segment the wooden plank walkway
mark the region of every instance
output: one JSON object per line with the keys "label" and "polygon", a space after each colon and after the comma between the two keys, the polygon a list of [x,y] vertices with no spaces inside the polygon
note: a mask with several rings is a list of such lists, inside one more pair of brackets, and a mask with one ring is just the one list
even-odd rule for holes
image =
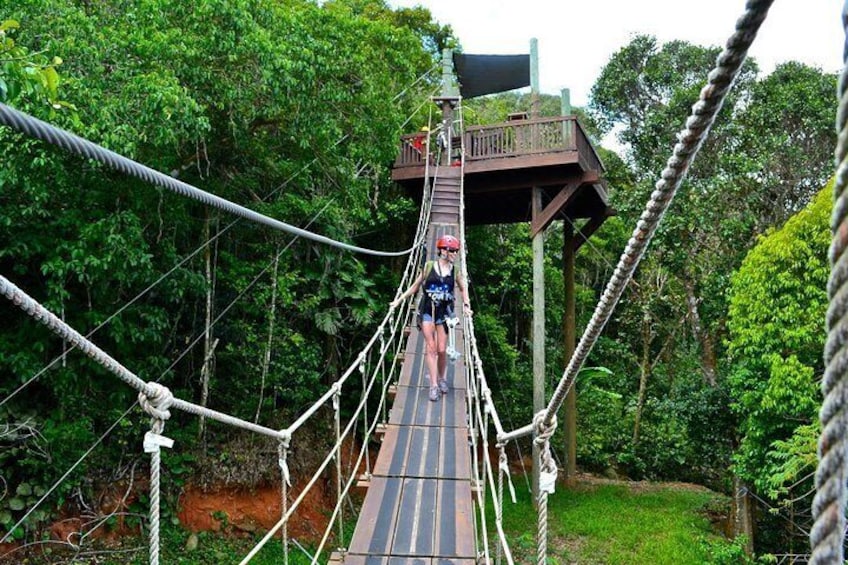
{"label": "wooden plank walkway", "polygon": [[[394,401],[362,509],[348,551],[336,561],[348,565],[470,565],[476,564],[476,553],[470,448],[467,421],[465,371],[462,358],[448,365],[447,378],[451,390],[436,403],[428,400],[429,383],[424,362],[424,338],[416,327],[409,334]],[[456,226],[431,226],[431,240],[444,233],[458,233]],[[456,349],[463,352],[461,323],[456,332]]]}
{"label": "wooden plank walkway", "polygon": [[[470,452],[466,419],[466,387],[462,359],[448,364],[447,379],[452,389],[438,402],[429,402],[424,355],[424,339],[416,328],[410,334],[395,398],[380,451],[372,473],[370,484],[353,537],[343,564],[377,564],[469,565],[476,562]],[[457,345],[461,346],[461,332],[457,332]]]}

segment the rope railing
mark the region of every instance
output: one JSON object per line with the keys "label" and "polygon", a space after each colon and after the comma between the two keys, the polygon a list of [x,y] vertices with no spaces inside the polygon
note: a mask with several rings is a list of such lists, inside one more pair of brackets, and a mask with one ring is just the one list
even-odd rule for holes
{"label": "rope railing", "polygon": [[736,30],[729,38],[724,49],[717,58],[716,67],[708,74],[708,83],[702,88],[698,102],[692,106],[692,111],[685,128],[678,135],[678,141],[664,169],[610,280],[544,412],[543,425],[550,426],[556,413],[573,385],[577,375],[606,324],[654,235],[660,222],[684,179],[703,142],[706,138],[746,57],[747,52],[768,12],[773,0],[748,0],[744,14],[736,21]]}
{"label": "rope railing", "polygon": [[[360,467],[367,454],[367,445],[379,422],[376,417],[368,426],[363,439],[363,443],[360,449],[358,457],[352,466],[353,471],[345,483],[344,489],[340,489],[340,495],[329,521],[328,526],[315,553],[320,554],[329,537],[330,527],[337,514],[341,514],[341,503],[347,497],[350,490],[357,480],[356,472]],[[385,363],[389,348],[386,346],[381,348],[378,363],[370,378],[366,389],[363,394],[363,407],[369,395],[369,393],[376,383],[380,374],[379,368]],[[375,410],[376,415],[387,404],[388,396],[388,391],[391,381],[384,381],[381,386],[378,404]],[[397,368],[397,357],[393,355],[391,359],[393,370]],[[400,323],[397,328],[404,327]],[[362,413],[367,415],[367,410]],[[397,318],[396,323],[401,322]]]}
{"label": "rope railing", "polygon": [[821,385],[824,397],[819,416],[822,430],[818,442],[818,462],[815,478],[816,493],[812,505],[814,523],[809,536],[812,553],[809,563],[819,565],[843,562],[846,521],[846,481],[848,477],[848,437],[848,346],[848,298],[848,204],[846,189],[848,185],[848,0],[843,7],[842,20],[845,31],[844,66],[839,78],[837,95],[839,100],[836,119],[837,141],[835,152],[836,167],[834,189],[834,206],[831,220],[832,240],[829,253],[831,272],[828,284],[829,305],[826,316],[827,338],[824,350],[825,370]]}
{"label": "rope railing", "polygon": [[[151,564],[158,564],[158,514],[159,448],[163,439],[160,434],[164,420],[170,416],[168,408],[173,407],[184,411],[275,438],[288,444],[294,432],[329,398],[337,397],[343,385],[353,371],[361,367],[367,353],[379,339],[381,343],[381,362],[389,348],[384,338],[384,331],[387,325],[392,325],[392,338],[398,335],[401,324],[400,317],[393,316],[393,312],[387,313],[379,327],[357,359],[327,393],[286,430],[274,430],[173,397],[166,387],[153,383],[147,383],[46,309],[4,277],[0,275],[0,293],[29,315],[46,326],[57,335],[70,343],[127,384],[139,391],[141,399],[150,400],[145,407],[161,425],[154,426],[151,436],[146,438],[145,450],[151,453],[152,461],[151,465],[152,487],[157,493],[151,497]],[[419,260],[412,254],[409,258],[403,281],[407,283],[414,272],[413,265]],[[291,514],[297,507],[297,503],[289,507],[287,515]],[[369,389],[373,384],[379,371],[375,371]],[[334,449],[330,456],[338,457],[338,449]],[[354,419],[346,429],[345,436],[349,433]],[[365,403],[364,399],[356,413],[360,412]],[[423,222],[420,229],[426,230],[427,224]],[[322,464],[318,474],[327,466]],[[371,430],[378,421],[375,417]]]}
{"label": "rope railing", "polygon": [[[82,352],[124,382],[148,398],[160,398],[163,393],[161,385],[144,381],[96,345],[84,337],[20,289],[5,277],[0,274],[0,293],[31,317],[45,326],[58,336],[74,345]],[[275,430],[213,410],[201,406],[172,396],[169,401],[169,406],[194,415],[203,416],[230,425],[278,439],[286,438],[286,432]],[[165,394],[171,394],[165,389]]]}
{"label": "rope railing", "polygon": [[[357,408],[343,432],[339,429],[337,421],[337,443],[303,490],[298,498],[288,509],[278,523],[273,526],[244,559],[241,563],[247,563],[287,522],[334,456],[338,459],[342,441],[354,429],[357,417],[363,411],[375,382],[382,373],[381,369],[392,341],[396,344],[390,375],[395,373],[397,353],[402,346],[396,337],[401,334],[400,329],[406,325],[407,321],[404,310],[400,309],[401,315],[397,315],[398,308],[390,308],[375,332],[354,361],[322,396],[306,410],[285,430],[287,437],[292,438],[299,428],[324,405],[337,399],[349,378],[357,371],[361,372],[369,354],[374,348],[375,344],[379,343],[380,356],[377,366],[372,372]],[[415,240],[424,241],[429,225],[429,216],[432,198],[428,175],[425,174],[424,187]],[[337,488],[339,495],[333,514],[316,553],[316,560],[329,536],[329,530],[340,515],[342,501],[356,479],[355,474],[351,476],[342,490],[340,485],[341,471],[337,465]],[[396,299],[417,275],[422,259],[417,253],[411,253],[409,257],[394,298]],[[353,468],[358,469],[366,451],[368,440],[379,420],[375,417],[368,429],[359,457]],[[381,397],[375,415],[384,409],[388,387],[392,379],[384,380]],[[389,338],[386,341],[385,330],[390,327]],[[334,407],[334,413],[338,415],[338,408]],[[427,147],[428,153],[430,144],[428,139]],[[340,528],[339,537],[343,535]]]}

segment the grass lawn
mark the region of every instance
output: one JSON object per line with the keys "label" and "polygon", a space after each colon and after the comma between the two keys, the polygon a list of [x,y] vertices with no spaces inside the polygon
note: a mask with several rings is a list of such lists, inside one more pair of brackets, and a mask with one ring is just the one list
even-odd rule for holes
{"label": "grass lawn", "polygon": [[[721,504],[725,497],[706,490],[689,486],[642,483],[610,483],[581,481],[575,488],[566,488],[560,485],[548,501],[548,555],[550,563],[624,565],[646,564],[661,565],[705,564],[712,561],[706,539],[715,544],[724,544],[722,536],[714,531],[704,510],[710,504]],[[517,493],[518,501],[514,506],[506,497],[504,512],[504,525],[516,563],[535,563],[537,516],[526,488]]]}

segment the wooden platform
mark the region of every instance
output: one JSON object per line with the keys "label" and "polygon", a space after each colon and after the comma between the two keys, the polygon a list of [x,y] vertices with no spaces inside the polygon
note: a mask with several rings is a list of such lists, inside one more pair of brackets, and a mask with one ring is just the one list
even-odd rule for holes
{"label": "wooden platform", "polygon": [[[347,552],[335,556],[335,562],[347,565],[471,565],[476,563],[476,557],[470,450],[467,427],[465,370],[462,358],[448,365],[447,379],[451,390],[436,403],[428,400],[429,384],[424,363],[425,341],[418,328],[412,328],[409,335],[395,398],[385,430],[382,446],[375,464],[358,522]],[[454,228],[433,227],[432,239],[444,232],[459,233]],[[462,351],[462,331],[457,331],[457,349]]]}

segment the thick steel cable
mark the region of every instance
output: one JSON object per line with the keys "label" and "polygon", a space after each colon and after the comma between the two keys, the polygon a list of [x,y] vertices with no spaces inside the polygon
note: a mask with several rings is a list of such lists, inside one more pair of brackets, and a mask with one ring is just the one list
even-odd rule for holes
{"label": "thick steel cable", "polygon": [[[232,228],[237,225],[241,218],[237,218],[192,252],[181,260],[168,271],[116,311],[84,336],[89,339],[98,331],[107,325],[116,317],[154,288],[171,274],[214,241],[222,236]],[[74,349],[73,345],[72,347],[54,359],[11,393],[0,401],[0,408],[56,364],[61,359],[68,353]],[[266,201],[280,190],[286,186],[317,161],[320,157],[316,157],[303,166],[270,193],[261,200]],[[423,74],[409,87],[391,99],[396,100],[440,65],[436,65],[428,71]],[[431,100],[428,96],[413,112],[405,121],[402,127],[409,123],[423,106]],[[331,147],[332,149],[344,141],[350,136],[346,134],[337,140]],[[314,217],[306,227],[308,228],[314,220]]]}
{"label": "thick steel cable", "polygon": [[421,75],[412,83],[403,90],[397,94],[392,98],[392,102],[396,101],[400,98],[408,91],[428,76],[441,67],[441,61],[438,61],[428,70]]}
{"label": "thick steel cable", "polygon": [[820,414],[822,431],[818,443],[818,463],[815,479],[816,492],[812,505],[814,523],[809,535],[812,552],[810,563],[817,565],[843,563],[845,521],[848,444],[848,347],[848,254],[848,196],[845,189],[848,184],[848,1],[843,8],[842,19],[846,34],[846,43],[843,58],[844,65],[838,85],[839,102],[836,119],[838,137],[835,155],[837,167],[834,188],[834,207],[831,220],[832,240],[830,250],[831,274],[828,283],[829,306],[826,317],[828,335],[824,350],[825,370],[821,386],[824,398]]}
{"label": "thick steel cable", "polygon": [[545,411],[544,424],[550,425],[570,389],[639,263],[663,216],[680,186],[722,106],[728,92],[764,19],[773,0],[747,0],[745,13],[736,21],[736,30],[727,41],[726,46],[717,59],[717,66],[710,72],[707,85],[701,90],[699,101],[692,107],[692,112],[686,123],[685,129],[678,134],[678,140],[652,195],[586,328]]}
{"label": "thick steel cable", "polygon": [[406,255],[417,249],[417,244],[407,250],[391,252],[368,249],[348,244],[317,234],[299,228],[254,211],[207,192],[113,152],[83,138],[0,103],[0,123],[29,136],[58,146],[74,154],[95,160],[125,174],[198,201],[204,204],[269,227],[334,247],[353,252],[376,256],[393,257]]}

